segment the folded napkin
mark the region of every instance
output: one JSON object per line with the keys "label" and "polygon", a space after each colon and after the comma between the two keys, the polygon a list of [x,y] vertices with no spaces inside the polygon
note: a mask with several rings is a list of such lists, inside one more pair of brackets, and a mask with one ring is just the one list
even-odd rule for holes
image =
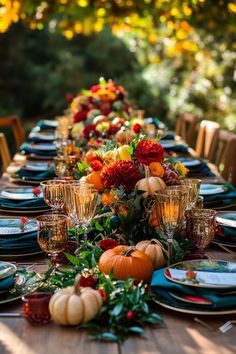
{"label": "folded napkin", "polygon": [[18,170],[16,173],[16,175],[17,175],[21,178],[25,177],[35,179],[42,180],[54,178],[56,176],[53,168],[48,168],[47,170],[42,172],[34,171],[30,171],[23,169]]}
{"label": "folded napkin", "polygon": [[43,198],[37,198],[29,200],[25,200],[23,201],[6,199],[0,198],[0,207],[12,208],[16,208],[28,207],[30,210],[30,207],[37,208],[46,208],[47,206]]}
{"label": "folded napkin", "polygon": [[37,244],[37,232],[32,232],[27,234],[21,235],[8,235],[4,238],[0,240],[0,249],[3,248],[15,248],[25,246],[25,247],[36,246]]}
{"label": "folded napkin", "polygon": [[50,143],[54,141],[54,139],[41,139],[41,138],[37,136],[33,136],[29,138],[30,143],[31,142],[38,143]]}
{"label": "folded napkin", "polygon": [[56,150],[45,150],[35,149],[30,147],[30,143],[28,142],[27,142],[23,144],[20,149],[21,152],[25,152],[27,154],[32,154],[44,156],[48,156],[51,157],[56,156],[57,153]]}
{"label": "folded napkin", "polygon": [[188,147],[184,145],[178,144],[180,145],[176,145],[172,147],[165,147],[163,146],[165,151],[169,152],[173,152],[185,155],[189,155]]}
{"label": "folded napkin", "polygon": [[[226,308],[236,308],[236,295],[223,295],[232,289],[217,289],[195,288],[175,283],[170,281],[165,277],[164,272],[164,268],[154,271],[151,283],[151,288],[154,293],[159,295],[166,299],[174,304],[179,305],[186,307],[193,307],[193,306],[201,308],[213,308],[217,309]],[[174,298],[168,292],[178,293],[191,296],[200,296],[209,300],[213,303],[208,306],[204,305],[188,304]]]}
{"label": "folded napkin", "polygon": [[175,138],[175,134],[171,132],[167,133],[169,132],[165,133],[164,131],[163,135],[164,134],[162,138],[160,139],[163,140],[174,140]]}
{"label": "folded napkin", "polygon": [[55,127],[47,123],[48,122],[44,120],[40,120],[37,124],[38,128],[39,126],[41,130],[54,130],[56,129],[56,125]]}
{"label": "folded napkin", "polygon": [[217,225],[216,231],[216,235],[218,239],[224,240],[227,241],[227,240],[236,242],[236,228],[221,225]]}
{"label": "folded napkin", "polygon": [[10,276],[1,280],[0,281],[0,291],[3,291],[11,289],[14,285],[14,275],[13,275],[11,276]]}
{"label": "folded napkin", "polygon": [[213,173],[205,162],[202,162],[201,164],[197,166],[193,166],[187,167],[189,169],[188,176],[191,176],[196,177],[196,175],[201,176],[207,176],[212,177],[216,175]]}
{"label": "folded napkin", "polygon": [[207,207],[207,203],[210,207],[210,205],[219,206],[225,206],[230,205],[234,203],[236,203],[236,190],[233,185],[229,184],[225,184],[225,187],[227,187],[227,191],[226,192],[212,195],[205,195],[204,198],[204,203]]}

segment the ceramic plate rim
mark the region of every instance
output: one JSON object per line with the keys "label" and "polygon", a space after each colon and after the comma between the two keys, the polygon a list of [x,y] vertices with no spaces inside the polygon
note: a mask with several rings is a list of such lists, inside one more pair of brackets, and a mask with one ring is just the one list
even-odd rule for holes
{"label": "ceramic plate rim", "polygon": [[[231,227],[236,228],[236,220],[222,219],[223,218],[219,215],[227,213],[231,213],[235,214],[236,217],[236,211],[229,211],[227,212],[218,212],[216,216],[216,222],[221,223],[219,224]],[[223,221],[224,220],[226,221]]]}
{"label": "ceramic plate rim", "polygon": [[42,254],[45,253],[41,250],[35,252],[24,254],[10,254],[4,255],[6,254],[0,254],[0,261],[1,259],[1,258],[6,259],[7,257],[10,258],[20,258],[36,255]]}
{"label": "ceramic plate rim", "polygon": [[229,310],[214,311],[207,311],[188,309],[184,309],[167,304],[164,303],[160,300],[156,300],[158,299],[154,298],[153,301],[161,306],[166,308],[172,310],[183,313],[193,314],[206,315],[219,315],[232,314],[236,313],[236,308],[232,310],[233,309]]}
{"label": "ceramic plate rim", "polygon": [[[183,302],[184,303],[194,304],[197,305],[208,306],[208,307],[212,305],[213,304],[212,302],[208,303],[204,302],[195,302],[190,300],[184,299],[174,293],[175,292],[169,291],[169,294],[176,299]],[[207,299],[205,299],[208,301],[211,301]]]}
{"label": "ceramic plate rim", "polygon": [[[0,216],[0,220],[19,220],[22,218],[18,217],[8,217],[8,218],[4,216]],[[18,235],[20,235],[18,234],[23,235],[29,233],[34,232],[38,230],[38,227],[36,227],[36,228],[29,231],[22,232],[16,233],[13,234]],[[0,234],[0,238],[2,236],[7,236],[10,234]],[[35,221],[35,219],[30,219],[32,218],[28,219],[28,221]]]}
{"label": "ceramic plate rim", "polygon": [[0,280],[2,280],[6,278],[15,274],[17,270],[17,266],[14,264],[10,262],[4,261],[0,261],[1,264],[1,262],[6,264],[10,267],[11,265],[12,270],[12,274],[8,275],[10,274],[7,274],[4,276],[2,278],[0,274]]}
{"label": "ceramic plate rim", "polygon": [[[174,264],[168,267],[165,267],[164,274],[165,278],[174,283],[175,283],[186,286],[198,288],[213,289],[223,289],[236,288],[236,283],[235,286],[231,285],[221,285],[211,284],[213,285],[207,284],[200,284],[202,285],[190,283],[179,281],[181,280],[176,280],[167,275],[166,273],[169,268],[177,265],[183,263],[191,262],[195,262],[204,261],[204,258],[203,260],[199,259],[194,260],[182,261]],[[224,262],[231,263],[235,263],[236,266],[236,262],[226,261],[228,260],[216,259],[209,259],[211,260],[205,259],[205,261]]]}
{"label": "ceramic plate rim", "polygon": [[203,196],[219,194],[226,192],[228,189],[222,185],[217,185],[216,183],[216,185],[208,183],[202,183],[202,185],[209,186],[213,186],[215,187],[215,191],[214,188],[212,193],[211,189],[209,192],[209,190],[205,190],[201,191],[201,187],[200,186],[200,190],[199,194]]}

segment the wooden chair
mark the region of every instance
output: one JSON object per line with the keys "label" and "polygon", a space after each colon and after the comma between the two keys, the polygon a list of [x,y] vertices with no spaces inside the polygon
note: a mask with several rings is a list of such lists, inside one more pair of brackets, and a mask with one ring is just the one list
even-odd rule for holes
{"label": "wooden chair", "polygon": [[228,131],[220,129],[214,137],[210,148],[209,155],[209,160],[217,166],[219,171],[224,179],[232,184],[236,185],[236,135]]}
{"label": "wooden chair", "polygon": [[0,154],[2,162],[2,172],[5,172],[6,169],[9,165],[11,161],[11,158],[9,150],[5,136],[3,133],[0,133]]}
{"label": "wooden chair", "polygon": [[25,140],[25,133],[19,117],[17,116],[12,115],[12,116],[1,117],[0,120],[0,128],[9,128],[12,130],[16,144],[16,148],[18,149]]}
{"label": "wooden chair", "polygon": [[196,130],[199,120],[197,117],[190,113],[183,113],[178,116],[175,129],[175,133],[180,136],[186,141],[189,146],[194,147],[195,145],[196,134]]}
{"label": "wooden chair", "polygon": [[204,158],[209,159],[209,154],[212,142],[220,127],[219,123],[213,122],[214,121],[202,120],[199,126],[195,150],[199,156]]}

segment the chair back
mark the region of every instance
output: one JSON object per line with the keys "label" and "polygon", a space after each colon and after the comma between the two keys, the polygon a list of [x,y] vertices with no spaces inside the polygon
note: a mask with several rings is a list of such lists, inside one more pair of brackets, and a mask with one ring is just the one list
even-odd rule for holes
{"label": "chair back", "polygon": [[209,154],[211,146],[212,143],[215,135],[220,128],[220,124],[212,121],[204,120],[200,123],[199,127],[196,144],[195,150],[199,156],[204,158],[209,159]]}
{"label": "chair back", "polygon": [[193,147],[195,146],[196,130],[199,120],[197,117],[190,113],[183,113],[178,116],[175,129],[175,133],[180,136],[186,141],[189,146]]}
{"label": "chair back", "polygon": [[209,160],[217,166],[219,171],[224,179],[232,184],[236,185],[236,135],[228,131],[220,129],[217,133],[213,139],[209,153]]}
{"label": "chair back", "polygon": [[25,140],[25,133],[19,117],[17,116],[11,115],[13,116],[9,116],[1,117],[0,120],[0,128],[8,128],[12,130],[16,144],[17,149],[20,147]]}
{"label": "chair back", "polygon": [[2,172],[5,172],[7,167],[8,167],[11,161],[11,158],[9,150],[5,136],[3,133],[0,133],[0,155],[2,162]]}

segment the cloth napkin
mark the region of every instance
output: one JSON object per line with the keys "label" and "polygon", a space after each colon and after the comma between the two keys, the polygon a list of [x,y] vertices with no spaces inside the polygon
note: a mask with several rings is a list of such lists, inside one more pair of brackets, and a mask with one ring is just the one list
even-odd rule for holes
{"label": "cloth napkin", "polygon": [[46,120],[40,120],[37,124],[38,128],[39,126],[41,130],[54,130],[57,128],[55,127],[54,127],[50,125],[49,125],[44,121]]}
{"label": "cloth napkin", "polygon": [[6,207],[7,208],[16,208],[29,207],[30,210],[30,207],[37,208],[46,208],[47,206],[43,198],[37,198],[29,200],[25,200],[23,201],[6,199],[0,198],[0,207],[2,208]]}
{"label": "cloth napkin", "polygon": [[37,232],[32,232],[27,234],[21,235],[8,235],[3,239],[0,240],[0,249],[3,248],[16,248],[24,246],[26,247],[30,247],[37,246]]}
{"label": "cloth napkin", "polygon": [[160,139],[163,140],[174,140],[175,138],[175,134],[171,132],[168,133],[167,131],[166,135],[164,131],[163,135],[164,134],[162,138]]}
{"label": "cloth napkin", "polygon": [[168,148],[169,147],[165,148],[164,146],[164,150],[168,152],[173,152],[185,155],[189,155],[188,148],[187,146],[179,144],[180,145],[178,145]]}
{"label": "cloth napkin", "polygon": [[[193,288],[193,287],[181,285],[170,281],[165,277],[164,272],[164,268],[154,271],[151,283],[151,288],[154,293],[160,295],[165,299],[169,301],[174,304],[179,305],[186,307],[193,307],[193,306],[201,308],[213,308],[218,309],[235,307],[236,303],[236,295],[224,295],[225,292],[229,292],[230,289],[225,290],[219,289]],[[196,305],[185,303],[172,297],[169,292],[179,293],[181,294],[193,296],[201,296],[211,301],[213,305],[206,306]]]}
{"label": "cloth napkin", "polygon": [[216,239],[227,242],[232,242],[230,243],[235,244],[236,242],[236,228],[226,226],[218,225],[217,224],[216,232],[216,236],[215,234]]}
{"label": "cloth napkin", "polygon": [[224,185],[228,188],[226,192],[212,195],[208,195],[204,196],[204,203],[207,207],[207,205],[222,206],[226,206],[231,204],[236,203],[236,190],[233,185],[229,184]]}
{"label": "cloth napkin", "polygon": [[13,275],[11,276],[10,276],[1,280],[0,281],[0,291],[3,291],[11,289],[14,285],[14,275]]}
{"label": "cloth napkin", "polygon": [[34,171],[30,171],[23,169],[18,170],[16,173],[20,178],[24,177],[41,180],[50,179],[55,177],[56,176],[53,168],[48,168],[47,170],[42,172]]}
{"label": "cloth napkin", "polygon": [[52,150],[46,151],[48,150],[33,149],[30,147],[30,143],[26,142],[21,146],[20,151],[23,152],[23,151],[27,154],[33,154],[37,155],[53,157],[56,156],[57,153],[56,150]]}

